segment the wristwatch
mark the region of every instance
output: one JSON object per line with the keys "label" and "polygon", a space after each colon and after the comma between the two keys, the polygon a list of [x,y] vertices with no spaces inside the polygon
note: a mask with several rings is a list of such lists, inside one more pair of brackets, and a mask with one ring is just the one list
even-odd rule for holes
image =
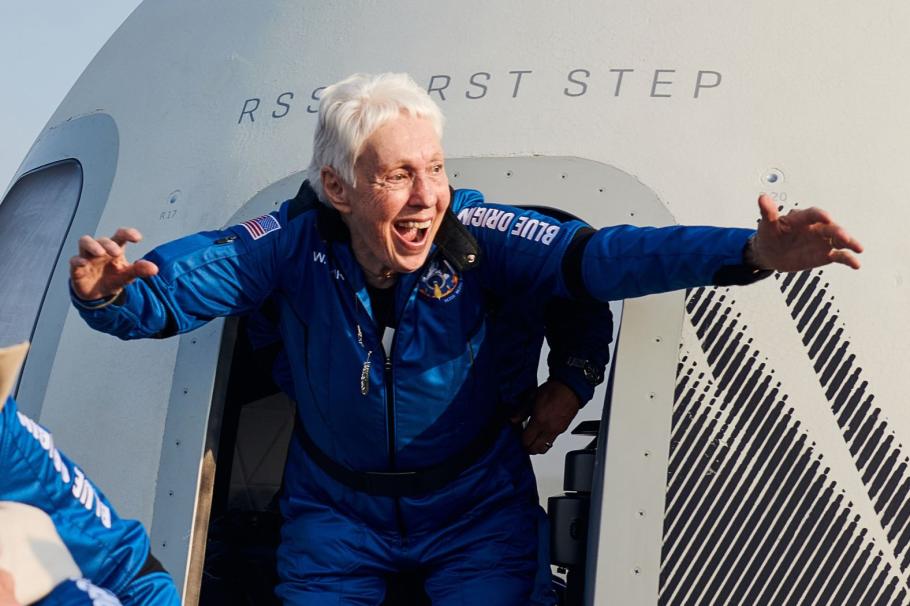
{"label": "wristwatch", "polygon": [[603,382],[604,378],[604,372],[600,367],[594,364],[589,360],[572,356],[568,356],[565,361],[566,366],[574,368],[578,368],[582,370],[585,378],[591,386],[595,387]]}

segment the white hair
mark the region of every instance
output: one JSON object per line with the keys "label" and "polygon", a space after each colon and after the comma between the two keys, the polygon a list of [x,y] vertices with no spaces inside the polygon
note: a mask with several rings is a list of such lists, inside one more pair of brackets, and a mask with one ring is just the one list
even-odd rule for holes
{"label": "white hair", "polygon": [[406,73],[363,74],[358,72],[326,88],[321,97],[318,115],[318,122],[314,137],[312,160],[306,172],[311,185],[322,202],[327,204],[321,178],[321,170],[326,166],[333,168],[343,180],[351,186],[355,185],[354,166],[364,142],[382,125],[404,113],[430,121],[438,137],[442,138],[444,118],[440,109],[424,90]]}

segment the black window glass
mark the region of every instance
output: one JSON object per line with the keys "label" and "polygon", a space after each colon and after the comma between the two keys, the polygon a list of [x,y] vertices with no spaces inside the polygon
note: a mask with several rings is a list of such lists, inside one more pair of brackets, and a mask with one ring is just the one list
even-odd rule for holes
{"label": "black window glass", "polygon": [[82,168],[76,161],[65,161],[26,174],[12,187],[0,206],[0,347],[30,339],[53,271],[80,198],[82,183]]}

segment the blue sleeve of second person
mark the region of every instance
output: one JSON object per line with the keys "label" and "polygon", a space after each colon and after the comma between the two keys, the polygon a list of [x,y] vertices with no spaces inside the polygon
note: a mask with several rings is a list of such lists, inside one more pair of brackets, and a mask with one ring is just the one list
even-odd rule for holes
{"label": "blue sleeve of second person", "polygon": [[35,603],[35,606],[122,606],[121,600],[109,592],[94,585],[85,578],[66,580],[54,588],[51,593]]}
{"label": "blue sleeve of second person", "polygon": [[[118,595],[129,593],[135,583],[146,583],[145,577],[136,579],[148,559],[150,546],[149,537],[140,522],[119,517],[103,492],[94,485],[81,468],[56,447],[52,433],[17,410],[16,400],[9,398],[0,413],[0,460],[4,466],[0,477],[0,500],[15,501],[36,507],[50,516],[63,542],[84,576]],[[169,575],[161,574],[164,584],[157,595],[177,596]],[[155,602],[133,602],[137,603],[177,603],[159,600]]]}

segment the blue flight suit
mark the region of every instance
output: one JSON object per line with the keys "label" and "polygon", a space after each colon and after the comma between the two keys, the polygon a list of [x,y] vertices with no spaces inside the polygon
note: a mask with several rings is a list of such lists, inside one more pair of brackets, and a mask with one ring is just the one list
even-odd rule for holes
{"label": "blue flight suit", "polygon": [[18,410],[15,400],[9,397],[0,413],[0,459],[2,466],[0,477],[0,500],[24,503],[42,510],[51,517],[61,538],[84,576],[96,584],[112,592],[127,606],[180,605],[177,590],[170,576],[150,554],[149,537],[140,522],[119,517],[105,496],[73,462],[56,447],[51,433]]}
{"label": "blue flight suit", "polygon": [[[508,360],[499,360],[502,377],[500,384],[501,406],[507,416],[530,407],[538,384],[537,371],[539,355],[545,335],[551,349],[548,358],[550,378],[560,381],[574,392],[582,407],[593,398],[595,388],[603,379],[608,361],[613,327],[611,310],[608,303],[555,299],[546,306],[543,315],[532,318],[506,313],[497,314],[494,323],[507,343],[505,350],[510,354]],[[253,350],[274,358],[270,371],[274,384],[292,399],[296,401],[291,370],[277,325],[277,311],[274,302],[270,301],[247,318],[245,331]],[[549,521],[546,513],[542,508],[539,512],[538,535],[538,570],[530,606],[554,606],[557,598],[553,588],[549,544]],[[569,358],[586,363],[581,366],[568,364]]]}
{"label": "blue flight suit", "polygon": [[351,251],[348,232],[336,213],[322,205],[306,190],[273,213],[220,231],[198,233],[158,247],[145,257],[160,267],[157,276],[133,282],[112,303],[75,301],[83,318],[93,327],[121,338],[165,337],[194,329],[216,316],[250,313],[271,296],[278,300],[281,333],[293,375],[300,422],[291,443],[284,478],[282,545],[279,550],[280,595],[287,603],[378,603],[384,593],[384,575],[414,566],[428,571],[426,589],[434,603],[527,604],[537,567],[538,504],[534,476],[515,429],[500,424],[489,447],[473,457],[443,486],[389,497],[367,473],[441,469],[467,451],[501,418],[498,361],[509,357],[491,319],[491,298],[505,312],[534,315],[553,297],[587,296],[606,301],[714,283],[746,283],[760,277],[743,267],[742,252],[753,230],[700,227],[640,228],[619,225],[579,236],[585,226],[579,220],[561,223],[536,212],[485,203],[479,191],[457,190],[424,268],[399,277],[393,293],[397,327],[390,352],[384,351],[362,272]]}

